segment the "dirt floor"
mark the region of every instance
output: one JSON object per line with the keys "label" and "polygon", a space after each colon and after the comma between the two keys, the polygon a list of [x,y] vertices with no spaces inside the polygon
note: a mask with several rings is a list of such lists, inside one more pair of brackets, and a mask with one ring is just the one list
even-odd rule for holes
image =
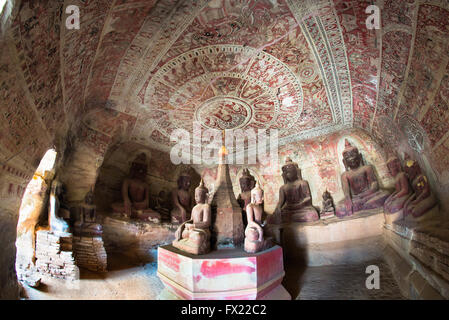
{"label": "dirt floor", "polygon": [[36,289],[25,287],[23,291],[24,298],[29,299],[35,299],[86,300],[104,299],[105,300],[155,300],[164,287],[164,286],[157,276],[157,265],[155,262],[145,263],[140,262],[135,258],[119,254],[108,255],[108,272],[103,274],[94,273],[80,268],[80,280],[76,281],[66,281],[50,278],[44,278],[40,287]]}
{"label": "dirt floor", "polygon": [[[286,276],[283,282],[284,286],[294,299],[305,300],[322,300],[329,299],[333,300],[360,299],[366,300],[387,299],[403,299],[388,267],[382,260],[378,260],[359,264],[302,268],[295,264],[286,264]],[[156,274],[157,268],[156,262],[143,263],[134,258],[118,254],[108,256],[108,264],[109,272],[104,274],[98,274],[81,269],[81,280],[72,282],[49,278],[43,279],[40,289],[24,288],[23,293],[23,299],[59,299],[63,300],[120,299],[157,299],[164,287]],[[365,272],[367,265],[377,265],[380,270],[380,289],[367,289],[365,285],[366,279],[369,275]]]}

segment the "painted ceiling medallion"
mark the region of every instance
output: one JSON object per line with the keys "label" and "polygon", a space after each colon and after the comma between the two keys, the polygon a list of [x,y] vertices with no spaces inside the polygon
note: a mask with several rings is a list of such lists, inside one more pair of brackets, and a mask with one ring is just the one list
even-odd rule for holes
{"label": "painted ceiling medallion", "polygon": [[294,125],[300,117],[303,107],[303,94],[300,81],[287,65],[268,53],[247,46],[235,45],[211,45],[188,51],[170,60],[160,67],[149,83],[144,103],[152,109],[166,110],[174,127],[191,128],[193,120],[200,121],[205,127],[217,129],[227,129],[251,127],[256,128],[264,128],[284,130]]}
{"label": "painted ceiling medallion", "polygon": [[251,119],[252,113],[252,109],[245,101],[230,97],[215,97],[206,101],[197,110],[195,116],[196,116],[196,120],[206,127],[213,129],[223,130],[228,129],[236,129],[244,127]]}

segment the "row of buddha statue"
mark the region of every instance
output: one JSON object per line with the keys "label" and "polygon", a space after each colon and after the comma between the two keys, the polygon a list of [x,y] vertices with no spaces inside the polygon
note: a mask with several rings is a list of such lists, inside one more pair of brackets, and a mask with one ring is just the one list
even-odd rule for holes
{"label": "row of buddha statue", "polygon": [[[250,173],[248,169],[244,169],[240,182],[241,192],[237,200],[242,209],[242,216],[245,229],[244,250],[253,253],[268,248],[271,244],[270,239],[264,239],[264,228],[266,224],[282,224],[294,222],[311,222],[336,216],[342,218],[367,210],[383,208],[386,215],[402,212],[402,217],[419,218],[438,204],[430,188],[427,178],[421,171],[417,162],[406,156],[404,169],[398,157],[391,157],[387,162],[388,169],[395,181],[395,192],[388,191],[381,188],[373,166],[364,163],[362,156],[358,149],[346,140],[342,157],[346,171],[340,176],[344,198],[335,205],[330,193],[326,190],[323,194],[323,205],[321,210],[313,205],[309,183],[303,179],[299,166],[288,157],[282,167],[282,175],[284,182],[279,191],[279,200],[272,215],[267,220],[263,205],[264,193],[259,183]],[[210,202],[211,196],[202,179],[199,186],[195,190],[195,199],[196,205],[191,208],[191,198],[190,194],[191,178],[189,174],[183,172],[177,180],[177,187],[171,194],[170,218],[172,223],[179,224],[173,245],[179,249],[192,254],[205,254],[211,250],[210,238],[211,220],[212,216]],[[130,177],[125,180],[122,187],[123,203],[112,204],[114,212],[119,213],[129,218],[137,218],[157,223],[161,221],[161,214],[149,207],[149,187],[145,180],[147,167],[144,153],[136,158],[131,167]]]}
{"label": "row of buddha statue", "polygon": [[[211,224],[211,206],[208,201],[210,195],[208,190],[205,186],[202,178],[200,184],[195,190],[195,200],[196,204],[192,209],[190,219],[182,223],[178,228],[175,234],[175,239],[172,245],[177,248],[188,253],[198,255],[208,253],[211,249],[211,234],[210,230]],[[264,210],[263,209],[263,203],[264,193],[257,182],[250,193],[251,200],[245,207],[246,226],[245,231],[244,250],[249,253],[254,253],[265,250],[273,245],[271,239],[265,239],[263,228],[266,223],[263,219]]]}

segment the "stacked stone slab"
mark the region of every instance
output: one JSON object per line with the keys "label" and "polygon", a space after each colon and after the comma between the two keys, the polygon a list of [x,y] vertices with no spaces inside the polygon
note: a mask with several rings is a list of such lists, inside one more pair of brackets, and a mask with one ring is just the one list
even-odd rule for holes
{"label": "stacked stone slab", "polygon": [[102,238],[100,237],[74,236],[73,241],[74,250],[75,258],[77,266],[96,272],[107,272],[107,256]]}
{"label": "stacked stone slab", "polygon": [[72,234],[64,234],[58,235],[46,230],[41,230],[37,232],[36,239],[36,268],[41,274],[50,276],[56,278],[68,280],[79,280],[79,270],[75,263],[75,259],[72,250]]}
{"label": "stacked stone slab", "polygon": [[449,238],[447,235],[448,226],[443,226],[443,223],[426,226],[419,226],[403,221],[397,221],[393,223],[385,225],[384,237],[386,241],[397,254],[392,253],[386,255],[386,259],[401,288],[401,290],[406,297],[424,299],[449,298]]}

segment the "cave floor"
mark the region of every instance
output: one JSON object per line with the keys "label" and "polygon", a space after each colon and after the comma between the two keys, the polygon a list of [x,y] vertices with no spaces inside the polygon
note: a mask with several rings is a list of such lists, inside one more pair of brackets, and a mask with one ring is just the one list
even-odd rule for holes
{"label": "cave floor", "polygon": [[[299,268],[297,264],[285,264],[286,275],[283,284],[287,291],[298,300],[400,300],[405,299],[402,295],[398,286],[388,266],[381,258],[376,260],[355,264]],[[370,265],[375,265],[379,267],[379,289],[367,289],[365,283],[370,274],[365,273],[366,269]]]}
{"label": "cave floor", "polygon": [[[164,286],[157,276],[157,266],[156,262],[144,263],[122,254],[115,254],[108,257],[109,273],[99,274],[81,269],[81,280],[71,282],[52,278],[43,278],[41,287],[37,289],[24,287],[23,293],[24,299],[43,300],[93,300],[97,299],[112,300],[155,300],[164,288]],[[360,299],[365,300],[404,299],[386,263],[382,259],[358,264],[301,268],[296,264],[286,264],[286,275],[283,282],[284,286],[295,299],[304,300],[347,300]],[[366,278],[370,276],[364,272],[368,265],[378,265],[380,272],[380,289],[367,289],[365,285]]]}
{"label": "cave floor", "polygon": [[51,278],[43,278],[41,286],[37,289],[24,287],[24,297],[27,299],[46,300],[50,300],[54,299],[59,300],[155,300],[164,287],[164,286],[157,276],[157,264],[154,262],[145,263],[141,262],[135,258],[120,254],[110,254],[108,257],[108,273],[96,273],[80,268],[80,275],[81,279],[76,281],[67,281]]}

